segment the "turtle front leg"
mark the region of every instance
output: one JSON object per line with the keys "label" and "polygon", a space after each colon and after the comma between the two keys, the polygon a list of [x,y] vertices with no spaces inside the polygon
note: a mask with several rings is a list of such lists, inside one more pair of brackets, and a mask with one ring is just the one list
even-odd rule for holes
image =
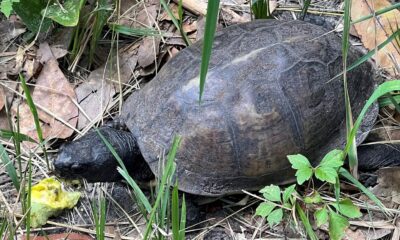
{"label": "turtle front leg", "polygon": [[400,144],[378,144],[374,145],[370,145],[360,146],[358,148],[359,168],[362,170],[376,170],[383,167],[400,166]]}
{"label": "turtle front leg", "polygon": [[[61,177],[70,179],[79,178],[83,178],[90,182],[110,182],[122,179],[117,170],[119,163],[96,131],[92,131],[76,141],[64,144],[60,149],[58,156],[54,162],[55,171]],[[137,145],[136,140],[130,132],[119,130],[108,126],[99,128],[100,133],[107,139],[123,162],[129,173],[135,180],[144,182],[151,180],[154,176],[146,162],[144,160]]]}

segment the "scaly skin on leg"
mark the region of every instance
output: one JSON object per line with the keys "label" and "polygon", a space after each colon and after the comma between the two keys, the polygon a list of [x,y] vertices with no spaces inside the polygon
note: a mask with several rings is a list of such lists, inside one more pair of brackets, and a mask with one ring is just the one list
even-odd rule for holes
{"label": "scaly skin on leg", "polygon": [[400,166],[400,144],[376,144],[372,145],[366,145],[357,147],[358,151],[359,167],[362,170],[375,170],[383,167],[396,166]]}

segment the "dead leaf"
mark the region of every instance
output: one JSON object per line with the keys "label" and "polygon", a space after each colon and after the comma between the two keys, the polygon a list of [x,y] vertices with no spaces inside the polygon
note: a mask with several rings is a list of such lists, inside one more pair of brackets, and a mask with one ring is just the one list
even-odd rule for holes
{"label": "dead leaf", "polygon": [[1,87],[0,85],[0,110],[4,107],[5,103],[5,95],[3,89],[2,85]]}
{"label": "dead leaf", "polygon": [[250,15],[249,14],[247,18],[236,13],[236,12],[232,10],[228,7],[222,7],[220,14],[221,18],[224,20],[225,24],[229,26],[230,25],[247,22],[251,21]]}
{"label": "dead leaf", "polygon": [[378,183],[372,190],[372,191],[375,195],[379,197],[397,204],[400,204],[400,185],[398,184],[400,181],[400,167],[389,167],[385,168],[382,168],[378,170]]}
{"label": "dead leaf", "polygon": [[151,1],[142,2],[141,4],[134,8],[130,8],[130,10],[126,12],[125,13],[119,20],[119,24],[129,27],[136,28],[147,28],[152,27],[155,23],[155,21],[157,18],[158,13],[160,9],[160,4],[159,0],[149,0]]}
{"label": "dead leaf", "polygon": [[192,21],[194,22],[184,22],[182,28],[184,32],[189,33],[193,32],[197,30],[197,21]]}
{"label": "dead leaf", "polygon": [[[43,135],[44,139],[61,138],[67,138],[75,131],[63,123],[58,119],[61,119],[73,127],[76,126],[78,118],[78,109],[74,102],[76,99],[75,93],[72,87],[60,69],[57,61],[54,57],[47,59],[39,76],[34,89],[31,93],[33,101],[37,106],[39,118],[41,120]],[[13,104],[12,111],[15,117],[17,111],[17,107],[19,107],[20,122],[21,132],[31,137],[36,140],[38,140],[35,126],[32,115],[27,104],[24,101],[21,105]]]}
{"label": "dead leaf", "polygon": [[[207,11],[207,3],[203,1],[195,0],[182,0],[182,4],[184,8],[197,15],[205,16]],[[174,2],[179,3],[179,0],[174,0]]]}
{"label": "dead leaf", "polygon": [[[372,229],[362,229],[361,231],[365,237],[364,239],[372,240],[385,239],[383,238],[388,235],[393,231],[390,229],[383,229],[376,228]],[[357,238],[356,240],[358,240]]]}
{"label": "dead leaf", "polygon": [[108,82],[103,80],[103,68],[99,68],[91,72],[87,80],[76,88],[75,91],[79,105],[84,112],[79,114],[78,129],[82,129],[88,125],[91,121],[95,120],[100,116],[101,116],[109,104],[111,103],[112,97],[115,93],[114,87]]}
{"label": "dead leaf", "polygon": [[145,68],[151,65],[155,60],[159,52],[160,38],[154,37],[147,37],[143,39],[143,43],[140,46],[138,52],[138,64],[143,68]]}
{"label": "dead leaf", "polygon": [[[44,236],[36,236],[32,235],[31,234],[30,239],[39,240],[94,240],[93,238],[88,235],[84,234],[74,233],[61,233],[59,234],[52,234]],[[21,240],[25,240],[27,239],[26,235],[23,235],[21,239]]]}
{"label": "dead leaf", "polygon": [[[171,3],[170,5],[169,3],[169,7],[172,13],[175,18],[175,19],[179,19],[179,12],[178,5],[174,4],[175,3]],[[168,13],[165,10],[162,15],[159,17],[159,21],[163,21],[165,20],[170,21],[172,20]]]}
{"label": "dead leaf", "polygon": [[0,110],[0,129],[5,130],[10,130],[10,127],[9,126],[7,117],[5,109],[1,109],[3,110]]}
{"label": "dead leaf", "polygon": [[345,237],[342,239],[347,240],[365,240],[367,239],[364,235],[360,229],[358,229],[354,231],[349,228],[348,227],[345,231]]}
{"label": "dead leaf", "polygon": [[[382,43],[397,30],[400,25],[400,10],[395,9],[375,18],[371,18],[354,25],[357,32],[363,44],[367,49],[372,50]],[[394,39],[392,42],[388,44],[373,56],[378,65],[393,76],[400,74],[398,69],[396,69],[396,63],[400,65],[400,45],[399,47]],[[352,0],[351,17],[353,21],[373,13],[373,12],[391,5],[389,1],[385,0]]]}

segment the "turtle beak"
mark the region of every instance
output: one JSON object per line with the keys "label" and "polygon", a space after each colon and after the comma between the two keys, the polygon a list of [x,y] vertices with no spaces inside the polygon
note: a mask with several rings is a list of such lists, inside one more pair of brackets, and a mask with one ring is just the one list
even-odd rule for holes
{"label": "turtle beak", "polygon": [[76,174],[78,175],[83,173],[87,170],[87,166],[85,164],[81,164],[79,163],[75,160],[67,153],[63,151],[61,151],[55,160],[53,164],[54,164],[55,172],[61,177],[66,177],[64,178],[72,177]]}

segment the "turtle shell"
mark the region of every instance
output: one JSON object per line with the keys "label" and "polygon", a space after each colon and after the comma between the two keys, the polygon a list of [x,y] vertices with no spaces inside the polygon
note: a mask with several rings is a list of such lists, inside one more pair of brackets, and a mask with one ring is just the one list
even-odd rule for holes
{"label": "turtle shell", "polygon": [[[341,38],[316,25],[300,21],[289,21],[265,20],[251,22],[228,27],[216,33],[202,102],[199,105],[199,74],[202,42],[198,42],[180,52],[163,67],[155,78],[129,97],[123,107],[123,116],[129,129],[137,140],[142,154],[156,176],[160,167],[159,159],[171,145],[174,135],[182,135],[182,140],[176,159],[176,175],[180,189],[193,194],[213,196],[236,193],[244,189],[259,189],[268,184],[283,184],[294,180],[294,175],[286,155],[300,153],[307,156],[315,165],[323,155],[334,148],[342,147],[345,140],[345,110],[342,78],[336,76],[342,72]],[[368,62],[347,73],[352,106],[356,116],[375,86],[372,68]],[[348,58],[349,63],[354,62],[360,55],[351,48]],[[369,114],[369,120],[364,126],[366,130],[371,128],[377,113]]]}

